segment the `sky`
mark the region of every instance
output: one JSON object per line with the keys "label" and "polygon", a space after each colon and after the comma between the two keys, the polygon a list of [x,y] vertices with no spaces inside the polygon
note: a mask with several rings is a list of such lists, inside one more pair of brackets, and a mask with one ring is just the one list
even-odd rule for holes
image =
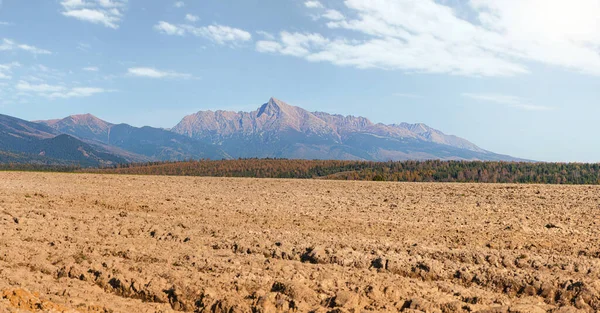
{"label": "sky", "polygon": [[533,160],[571,162],[600,162],[600,4],[597,0],[193,0],[0,0],[0,113],[30,120],[62,118],[72,114],[90,113],[113,123],[126,123],[137,126],[173,127],[186,115],[202,110],[252,111],[273,97],[308,110],[366,117],[380,123],[421,122],[447,133],[465,138],[487,150]]}

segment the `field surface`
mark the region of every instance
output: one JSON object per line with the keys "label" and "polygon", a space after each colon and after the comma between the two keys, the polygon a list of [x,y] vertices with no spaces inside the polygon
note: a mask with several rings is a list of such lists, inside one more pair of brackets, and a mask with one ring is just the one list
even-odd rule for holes
{"label": "field surface", "polygon": [[0,172],[0,312],[321,312],[592,312],[600,310],[600,187],[576,186],[385,183],[300,180],[243,179]]}

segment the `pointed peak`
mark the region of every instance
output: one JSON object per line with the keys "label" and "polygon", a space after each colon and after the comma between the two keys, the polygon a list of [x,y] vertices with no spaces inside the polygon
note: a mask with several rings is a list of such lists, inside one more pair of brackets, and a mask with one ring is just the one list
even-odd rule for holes
{"label": "pointed peak", "polygon": [[260,116],[264,114],[271,115],[277,115],[286,110],[286,108],[292,107],[290,105],[280,100],[273,97],[271,97],[268,102],[264,104],[259,108],[258,113],[257,115]]}
{"label": "pointed peak", "polygon": [[271,97],[267,103],[266,105],[268,106],[281,108],[282,107],[289,106],[289,105],[282,101],[274,97]]}

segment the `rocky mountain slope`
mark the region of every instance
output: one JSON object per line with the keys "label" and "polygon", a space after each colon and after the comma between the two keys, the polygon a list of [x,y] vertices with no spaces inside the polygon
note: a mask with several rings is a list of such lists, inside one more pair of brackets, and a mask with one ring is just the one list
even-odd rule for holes
{"label": "rocky mountain slope", "polygon": [[363,117],[335,115],[321,112],[310,112],[272,97],[268,102],[253,112],[203,111],[185,117],[172,131],[205,142],[217,145],[233,157],[267,157],[321,159],[354,159],[384,161],[391,160],[428,159],[502,160],[517,160],[512,157],[489,152],[464,139],[455,136],[447,135],[424,124],[376,124]]}

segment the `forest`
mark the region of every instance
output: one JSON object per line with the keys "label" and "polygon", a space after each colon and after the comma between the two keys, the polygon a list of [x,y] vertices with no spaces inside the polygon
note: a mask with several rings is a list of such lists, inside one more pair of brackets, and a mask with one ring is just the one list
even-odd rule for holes
{"label": "forest", "polygon": [[600,164],[582,163],[544,163],[510,162],[454,161],[441,161],[437,160],[423,161],[373,162],[325,160],[252,159],[217,160],[204,160],[177,162],[154,162],[139,164],[123,164],[108,168],[84,169],[73,168],[73,171],[97,173],[148,175],[236,177],[322,179],[410,182],[463,182],[486,183],[528,183],[551,184],[600,184]]}

